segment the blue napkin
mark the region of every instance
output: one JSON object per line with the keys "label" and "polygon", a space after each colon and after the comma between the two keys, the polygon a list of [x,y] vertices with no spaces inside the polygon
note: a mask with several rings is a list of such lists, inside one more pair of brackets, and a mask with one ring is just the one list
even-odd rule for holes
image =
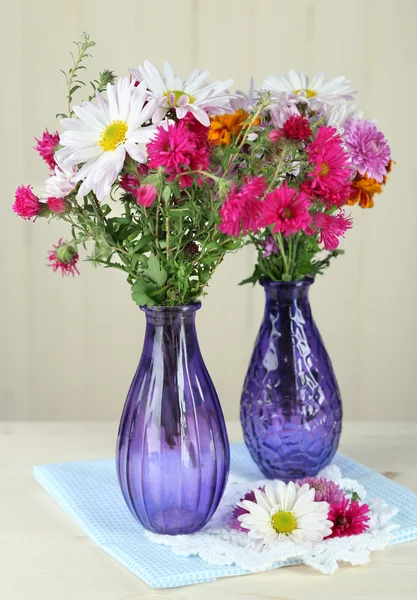
{"label": "blue napkin", "polygon": [[[125,503],[118,485],[114,459],[34,466],[34,477],[95,544],[152,587],[157,588],[176,587],[215,580],[216,578],[246,574],[244,570],[234,566],[220,567],[208,564],[198,557],[181,557],[172,553],[168,548],[148,540],[141,525],[132,516]],[[396,544],[417,539],[417,494],[370,469],[339,454],[334,461],[341,470],[343,476],[358,480],[366,489],[370,498],[379,497],[401,510],[394,520],[398,527],[393,533],[391,544]],[[255,480],[261,479],[262,475],[252,460],[244,444],[234,444],[231,448],[231,472]],[[297,564],[295,560],[276,565],[276,567]]]}

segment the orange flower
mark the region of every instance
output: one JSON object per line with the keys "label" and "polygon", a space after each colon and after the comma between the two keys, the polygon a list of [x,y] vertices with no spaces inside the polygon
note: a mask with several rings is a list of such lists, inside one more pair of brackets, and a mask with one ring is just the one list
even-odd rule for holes
{"label": "orange flower", "polygon": [[362,176],[358,173],[352,183],[350,197],[348,201],[349,206],[358,203],[363,208],[372,208],[374,204],[373,198],[375,194],[380,194],[388,179],[388,175],[396,161],[390,160],[386,167],[387,173],[384,177],[382,183],[380,183],[373,178],[367,176],[366,174]]}
{"label": "orange flower", "polygon": [[[231,114],[218,115],[212,118],[208,135],[208,139],[215,144],[226,145],[230,145],[233,135],[236,139],[239,135],[248,117],[248,113],[241,109],[240,109]],[[258,118],[255,123],[256,124],[260,123]]]}
{"label": "orange flower", "polygon": [[382,193],[382,184],[374,179],[369,177],[365,174],[364,176],[357,175],[355,179],[352,183],[351,193],[348,202],[349,205],[353,205],[357,203],[363,208],[371,208],[374,206],[373,195]]}
{"label": "orange flower", "polygon": [[383,185],[385,185],[388,179],[388,175],[391,172],[392,168],[396,163],[396,162],[391,159],[386,167],[387,173],[387,175],[384,176],[383,181]]}

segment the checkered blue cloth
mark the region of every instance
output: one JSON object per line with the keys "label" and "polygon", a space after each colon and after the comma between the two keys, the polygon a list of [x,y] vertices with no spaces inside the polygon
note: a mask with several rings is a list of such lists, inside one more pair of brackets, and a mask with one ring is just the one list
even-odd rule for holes
{"label": "checkered blue cloth", "polygon": [[[33,470],[35,478],[95,544],[152,587],[157,588],[175,587],[210,581],[223,577],[240,575],[247,573],[236,566],[221,567],[208,564],[198,557],[181,557],[174,554],[168,548],[148,540],[141,525],[133,518],[124,501],[118,484],[114,459],[35,466]],[[396,544],[417,539],[417,494],[370,469],[339,454],[334,459],[344,476],[358,480],[367,490],[369,497],[381,497],[388,503],[400,508],[400,513],[394,518],[399,527],[393,532],[391,544]],[[234,444],[231,448],[231,472],[255,481],[263,477],[251,458],[244,444]],[[276,567],[285,566],[292,561],[288,561],[284,564],[277,564]]]}

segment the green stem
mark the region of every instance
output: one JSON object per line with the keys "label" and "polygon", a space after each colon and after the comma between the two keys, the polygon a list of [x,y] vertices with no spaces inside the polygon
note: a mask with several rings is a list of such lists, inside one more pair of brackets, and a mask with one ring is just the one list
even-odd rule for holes
{"label": "green stem", "polygon": [[298,244],[300,237],[300,232],[298,232],[295,237],[295,239],[293,247],[293,252],[291,268],[291,275],[292,279],[294,278],[295,274],[295,270],[297,259],[297,250]]}
{"label": "green stem", "polygon": [[282,234],[279,232],[276,237],[281,254],[283,261],[286,275],[289,274],[289,266],[285,252]]}

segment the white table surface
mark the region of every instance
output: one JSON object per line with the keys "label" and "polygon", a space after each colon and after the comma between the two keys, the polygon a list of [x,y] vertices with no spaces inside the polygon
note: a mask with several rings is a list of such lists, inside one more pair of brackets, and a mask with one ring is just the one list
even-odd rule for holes
{"label": "white table surface", "polygon": [[[112,457],[118,425],[114,423],[0,423],[0,600],[202,600],[321,600],[325,598],[348,600],[367,598],[396,599],[417,599],[417,542],[406,543],[373,553],[371,562],[363,566],[342,566],[334,575],[326,576],[304,566],[295,566],[253,575],[220,579],[214,582],[165,590],[153,590],[95,546],[36,482],[31,475],[32,464]],[[340,451],[417,492],[417,423],[346,423],[344,427]],[[240,441],[241,436],[239,423],[230,423],[228,427],[231,441]]]}

